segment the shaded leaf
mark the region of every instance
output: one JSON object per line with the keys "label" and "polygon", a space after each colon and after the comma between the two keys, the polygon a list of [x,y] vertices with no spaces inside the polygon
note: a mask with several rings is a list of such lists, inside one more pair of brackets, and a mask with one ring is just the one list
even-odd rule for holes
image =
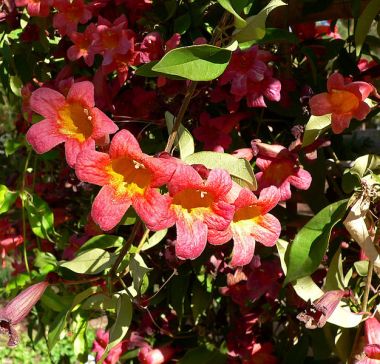
{"label": "shaded leaf", "polygon": [[221,48],[209,45],[196,45],[192,46],[184,47],[174,49],[168,52],[157,64],[152,67],[152,70],[167,75],[179,76],[194,81],[209,81],[215,79],[223,73],[229,62],[231,55],[231,51]]}
{"label": "shaded leaf", "polygon": [[357,57],[361,54],[361,49],[365,41],[366,37],[369,32],[372,23],[377,14],[380,12],[380,0],[371,0],[367,5],[358,19],[356,26],[355,33],[355,37],[356,55]]}
{"label": "shaded leaf", "polygon": [[189,164],[201,164],[205,165],[209,169],[217,168],[221,168],[226,170],[234,179],[238,183],[244,187],[248,187],[249,189],[253,190],[257,189],[257,185],[256,180],[253,169],[248,161],[242,158],[237,158],[231,155],[226,153],[222,153],[207,151],[193,154],[189,156],[184,161]]}
{"label": "shaded leaf", "polygon": [[147,250],[155,246],[161,242],[165,237],[167,233],[168,229],[164,229],[156,232],[150,237],[149,237],[143,245],[141,249],[143,251]]}
{"label": "shaded leaf", "polygon": [[305,147],[311,144],[322,134],[330,127],[331,123],[331,114],[327,114],[322,116],[317,116],[311,115],[311,116],[308,122],[305,127],[305,131],[303,137],[303,142],[302,146]]}
{"label": "shaded leaf", "polygon": [[211,294],[202,286],[198,280],[197,278],[193,283],[191,293],[191,307],[195,324],[196,325],[201,316],[206,310],[209,306],[211,301]]}
{"label": "shaded leaf", "polygon": [[109,235],[104,234],[102,235],[98,235],[93,237],[87,241],[79,248],[78,252],[81,253],[95,248],[104,249],[118,247],[122,246],[124,241],[124,238],[119,236]]}
{"label": "shaded leaf", "polygon": [[133,280],[133,285],[135,290],[139,293],[141,289],[143,283],[144,277],[148,272],[152,270],[151,268],[147,267],[141,255],[137,254],[130,259],[129,266],[130,270]]}
{"label": "shaded leaf", "polygon": [[226,10],[234,16],[235,22],[235,26],[238,28],[242,28],[246,26],[247,24],[245,20],[238,14],[231,3],[231,1],[229,0],[217,0],[218,3]]}
{"label": "shaded leaf", "polygon": [[271,0],[268,5],[264,8],[257,14],[246,19],[247,24],[244,28],[236,30],[233,35],[235,39],[239,41],[239,43],[251,41],[260,39],[264,37],[266,32],[265,27],[266,29],[266,20],[270,12],[280,6],[284,6],[288,4],[280,0]]}
{"label": "shaded leaf", "polygon": [[322,259],[326,251],[328,244],[332,228],[344,217],[347,206],[347,200],[340,200],[324,208],[307,223],[297,234],[292,244],[289,245],[289,251],[286,256],[286,261],[288,270],[285,283],[288,283],[296,279],[310,275],[316,270]]}
{"label": "shaded leaf", "polygon": [[323,287],[323,291],[338,290],[343,290],[346,288],[345,279],[343,272],[343,266],[341,253],[341,249],[338,249],[335,254],[329,266],[326,277],[325,283]]}

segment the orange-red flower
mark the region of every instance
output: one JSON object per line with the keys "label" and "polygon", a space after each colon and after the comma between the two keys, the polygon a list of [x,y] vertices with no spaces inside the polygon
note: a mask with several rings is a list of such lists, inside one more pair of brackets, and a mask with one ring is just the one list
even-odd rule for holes
{"label": "orange-red flower", "polygon": [[91,214],[94,221],[104,230],[110,230],[118,224],[131,204],[150,230],[156,231],[168,227],[167,218],[170,199],[166,196],[161,195],[157,187],[161,186],[169,181],[174,169],[170,163],[159,158],[154,158],[143,153],[135,137],[128,130],[122,130],[113,137],[108,154],[91,150],[85,150],[79,154],[75,168],[78,178],[83,181],[103,186],[93,203]]}
{"label": "orange-red flower", "polygon": [[343,76],[339,73],[334,73],[329,78],[327,82],[327,92],[315,95],[309,100],[312,115],[319,116],[327,114],[331,114],[332,131],[337,134],[342,133],[344,129],[348,128],[350,122],[352,118],[359,120],[364,120],[367,115],[370,111],[369,105],[364,101],[373,90],[373,86],[368,83],[359,81],[355,82],[346,82]]}
{"label": "orange-red flower", "polygon": [[232,239],[234,240],[234,244],[231,263],[232,266],[242,266],[248,264],[253,258],[256,240],[266,246],[273,246],[279,237],[281,230],[281,225],[277,218],[270,214],[268,212],[276,206],[280,198],[280,194],[277,188],[271,187],[263,190],[260,195],[259,199],[248,189],[242,189],[233,204],[235,207],[235,212],[231,223],[225,231],[221,233],[214,230],[210,230],[209,235],[209,242],[217,245],[225,243]]}
{"label": "orange-red flower", "polygon": [[53,0],[16,0],[15,2],[16,6],[20,7],[25,6],[27,7],[27,11],[30,16],[33,16],[46,17],[50,14],[50,9],[53,3]]}
{"label": "orange-red flower", "polygon": [[357,361],[357,364],[380,364],[380,321],[375,317],[371,317],[365,321],[365,345],[363,351],[364,351],[361,356],[361,360]]}
{"label": "orange-red flower", "polygon": [[170,210],[172,214],[171,219],[173,219],[171,226],[175,221],[177,232],[177,237],[175,249],[178,257],[182,259],[195,259],[202,253],[207,243],[209,230],[223,231],[227,228],[231,221],[234,211],[234,207],[228,203],[225,196],[230,191],[232,184],[231,178],[225,170],[219,169],[211,170],[205,181],[196,170],[192,166],[178,164],[175,172],[168,186],[169,193],[171,197],[171,205]]}
{"label": "orange-red flower", "polygon": [[0,253],[1,251],[0,259],[2,262],[2,267],[4,268],[6,264],[4,259],[7,253],[23,243],[23,238],[21,235],[17,234],[15,230],[11,225],[7,219],[2,219],[0,222]]}
{"label": "orange-red flower", "polygon": [[30,143],[37,153],[44,153],[61,143],[65,143],[65,150],[67,163],[71,166],[75,165],[77,156],[81,150],[88,149],[93,149],[96,141],[116,132],[119,128],[102,111],[95,107],[94,94],[94,87],[92,83],[88,81],[84,81],[73,84],[70,89],[66,98],[60,93],[50,88],[43,87],[33,92],[30,101],[30,106],[33,111],[43,116],[45,119],[33,125],[28,131],[26,135],[27,141]]}

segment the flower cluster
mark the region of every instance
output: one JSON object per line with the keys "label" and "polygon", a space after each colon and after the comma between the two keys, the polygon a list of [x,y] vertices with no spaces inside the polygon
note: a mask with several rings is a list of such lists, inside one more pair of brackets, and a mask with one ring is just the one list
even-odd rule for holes
{"label": "flower cluster", "polygon": [[[69,165],[75,169],[76,174],[81,181],[94,184],[102,187],[95,199],[92,206],[91,216],[102,230],[109,231],[117,225],[131,205],[150,231],[158,231],[175,225],[177,230],[176,251],[177,256],[182,259],[196,259],[203,251],[207,242],[218,246],[234,239],[232,265],[239,266],[248,264],[253,257],[256,240],[266,246],[273,246],[280,235],[281,227],[279,221],[268,212],[275,207],[279,201],[290,198],[290,182],[304,190],[310,185],[310,175],[298,165],[295,157],[290,152],[283,154],[283,148],[274,154],[267,155],[263,152],[267,149],[263,143],[255,142],[255,146],[259,149],[259,157],[256,161],[257,165],[266,171],[258,173],[261,194],[258,199],[252,191],[233,184],[230,176],[225,170],[215,169],[201,173],[179,160],[169,156],[153,157],[143,153],[136,138],[127,130],[122,130],[113,136],[107,152],[96,151],[95,145],[107,143],[109,136],[117,131],[117,126],[95,106],[93,95],[94,91],[92,83],[88,81],[73,83],[65,97],[57,91],[44,87],[33,92],[30,99],[30,106],[32,110],[42,115],[46,118],[32,126],[27,133],[27,140],[38,153],[44,153],[60,143],[65,143],[66,158]],[[234,123],[245,115],[238,115],[231,119]],[[161,194],[159,187],[167,187],[167,193]],[[272,161],[264,162],[269,156]]]}

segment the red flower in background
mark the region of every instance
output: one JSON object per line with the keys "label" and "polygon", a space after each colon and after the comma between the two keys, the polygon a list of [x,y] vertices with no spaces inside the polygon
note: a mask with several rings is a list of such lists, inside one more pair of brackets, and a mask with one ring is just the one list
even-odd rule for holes
{"label": "red flower in background", "polygon": [[235,100],[238,101],[245,97],[247,98],[247,105],[250,107],[266,107],[264,96],[271,101],[279,101],[281,97],[280,93],[281,89],[281,85],[280,81],[272,77],[273,73],[272,69],[267,64],[272,58],[271,54],[267,51],[259,50],[258,46],[253,46],[247,51],[236,50],[233,54],[231,60],[226,70],[220,78],[219,83],[223,86],[231,81],[231,93],[235,96]]}
{"label": "red flower in background", "polygon": [[208,150],[222,152],[226,149],[228,149],[232,141],[230,133],[238,124],[242,120],[248,117],[251,114],[242,112],[223,115],[215,118],[211,118],[208,113],[204,112],[200,115],[200,126],[194,129],[193,133],[196,139],[204,143],[204,150]]}
{"label": "red flower in background", "polygon": [[63,36],[68,35],[72,32],[77,30],[78,23],[85,24],[90,20],[92,16],[91,11],[87,7],[83,0],[54,0],[54,6],[58,11],[58,13],[54,15],[53,22],[54,28],[58,29],[59,33]]}
{"label": "red flower in background", "polygon": [[140,349],[138,356],[138,358],[141,364],[162,364],[166,363],[172,358],[175,353],[175,349],[170,346],[167,345],[156,348],[151,348],[150,346],[146,345]]}
{"label": "red flower in background", "polygon": [[281,225],[277,218],[270,214],[268,212],[276,206],[279,201],[280,195],[276,187],[271,187],[266,189],[262,190],[259,199],[248,189],[242,189],[233,204],[235,211],[232,221],[228,228],[223,233],[210,230],[209,235],[209,242],[216,245],[225,243],[231,239],[235,240],[234,241],[231,264],[233,266],[242,266],[248,264],[253,258],[256,240],[266,246],[273,246],[279,237],[281,230]]}
{"label": "red flower in background", "polygon": [[48,151],[60,143],[65,143],[65,150],[67,163],[71,166],[75,165],[76,159],[79,152],[85,149],[93,149],[95,145],[95,141],[99,141],[108,135],[116,132],[118,128],[102,111],[95,107],[94,96],[94,87],[92,83],[88,81],[84,81],[73,84],[69,90],[66,99],[61,93],[49,88],[43,87],[33,92],[30,99],[30,108],[35,112],[43,116],[45,119],[31,126],[26,135],[27,140],[32,146],[36,152],[40,154]]}
{"label": "red flower in background", "polygon": [[[96,337],[93,343],[92,351],[96,353],[96,359],[98,362],[104,353],[109,342],[109,332],[99,329],[96,333]],[[104,361],[105,364],[116,364],[119,360],[122,354],[128,350],[129,340],[124,340],[119,343],[114,347],[112,348]]]}
{"label": "red flower in background", "polygon": [[280,145],[271,145],[259,142],[260,141],[252,141],[252,147],[254,152],[258,157],[256,160],[256,165],[260,168],[261,172],[257,173],[256,177],[258,185],[258,191],[260,191],[267,187],[274,186],[278,188],[280,193],[280,201],[284,201],[291,198],[291,194],[290,185],[303,190],[307,190],[310,186],[312,179],[310,173],[303,169],[299,164],[297,154],[291,152],[286,148]]}
{"label": "red flower in background", "polygon": [[359,360],[354,363],[359,364],[380,364],[380,321],[375,317],[371,317],[365,321],[365,330],[364,328],[365,336],[365,342],[363,351],[364,351]]}
{"label": "red flower in background", "polygon": [[342,133],[349,125],[352,118],[356,118],[358,120],[364,120],[370,111],[370,106],[364,101],[370,94],[373,90],[373,86],[365,82],[358,81],[356,82],[347,82],[340,73],[334,73],[329,78],[327,82],[327,92],[315,95],[309,101],[312,115],[320,116],[322,115],[331,114],[332,131],[337,134]]}
{"label": "red flower in background", "polygon": [[217,230],[214,234],[227,228],[233,216],[234,207],[226,201],[225,196],[231,188],[232,184],[231,178],[226,171],[219,169],[211,170],[206,180],[204,180],[193,167],[179,164],[168,186],[169,193],[171,198],[171,205],[170,209],[173,214],[173,224],[176,223],[177,235],[175,250],[178,257],[182,259],[195,259],[202,253],[206,245],[208,238],[209,229]]}
{"label": "red flower in background", "polygon": [[5,269],[6,263],[4,259],[7,254],[23,243],[23,238],[21,235],[17,234],[15,230],[11,225],[7,219],[0,219],[0,246],[2,266]]}
{"label": "red flower in background", "polygon": [[84,32],[82,33],[77,32],[73,31],[68,35],[70,39],[74,44],[67,50],[67,56],[70,61],[74,61],[82,57],[88,66],[92,66],[94,61],[95,53],[93,47],[93,37],[96,32],[96,26],[94,23],[90,23],[86,28]]}
{"label": "red flower in background", "polygon": [[104,230],[110,230],[118,224],[131,204],[150,230],[159,230],[167,227],[172,221],[168,216],[169,198],[160,194],[158,187],[168,182],[174,171],[174,166],[163,159],[151,157],[143,153],[135,137],[128,130],[122,130],[113,137],[110,145],[109,154],[98,152],[94,150],[84,150],[79,156],[75,167],[77,176],[80,180],[102,186],[100,191],[93,202],[91,214],[95,222]]}
{"label": "red flower in background", "polygon": [[15,4],[17,7],[21,7],[25,6],[27,7],[27,11],[30,16],[46,17],[49,16],[50,10],[53,4],[53,0],[15,0]]}

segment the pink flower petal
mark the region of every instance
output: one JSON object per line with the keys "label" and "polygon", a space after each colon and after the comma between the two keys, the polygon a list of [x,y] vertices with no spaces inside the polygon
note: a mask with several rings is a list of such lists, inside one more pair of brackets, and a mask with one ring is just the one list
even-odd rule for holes
{"label": "pink flower petal", "polygon": [[274,245],[278,239],[280,235],[281,231],[281,225],[278,219],[269,213],[261,216],[260,220],[251,231],[251,236],[257,241],[266,246],[270,247]]}
{"label": "pink flower petal", "polygon": [[115,195],[113,190],[110,186],[106,185],[100,191],[96,197],[94,201],[92,206],[91,215],[94,221],[99,225],[102,230],[106,231],[110,230],[116,226],[120,221],[130,206],[132,201],[126,197],[122,199],[118,199]]}
{"label": "pink flower petal", "polygon": [[257,204],[257,197],[253,194],[254,193],[246,188],[242,188],[237,198],[234,203],[237,209],[238,208],[249,206],[255,204]]}
{"label": "pink flower petal", "polygon": [[81,151],[88,150],[94,150],[95,148],[95,144],[94,140],[90,138],[85,141],[86,142],[80,143],[77,139],[71,138],[66,141],[65,146],[65,152],[66,160],[69,166],[73,168],[75,165],[78,156]]}
{"label": "pink flower petal", "polygon": [[68,102],[81,101],[83,105],[88,107],[91,108],[95,106],[94,95],[94,85],[89,81],[81,81],[83,82],[78,82],[73,84],[70,89],[67,95],[67,100]]}
{"label": "pink flower petal", "polygon": [[141,157],[142,151],[136,138],[129,131],[124,129],[120,131],[113,137],[110,148],[109,153],[111,158],[114,159],[129,156],[133,158],[137,158]]}
{"label": "pink flower petal", "polygon": [[372,85],[368,83],[360,81],[356,81],[349,84],[345,86],[345,90],[349,91],[353,93],[363,101],[370,95],[373,90],[374,89]]}
{"label": "pink flower petal", "polygon": [[330,92],[334,89],[343,89],[345,85],[344,81],[344,77],[339,73],[334,73],[328,78],[327,83],[327,88],[328,92]]}
{"label": "pink flower petal", "polygon": [[93,129],[92,138],[97,139],[101,138],[106,135],[115,133],[119,128],[118,127],[110,118],[99,109],[95,107],[91,109],[91,113],[93,118],[92,123],[93,125]]}
{"label": "pink flower petal", "polygon": [[302,190],[306,190],[310,187],[312,180],[312,178],[309,172],[302,168],[299,168],[296,174],[289,177],[288,180],[290,184],[297,188]]}
{"label": "pink flower petal", "polygon": [[350,122],[352,118],[352,114],[350,113],[347,113],[343,114],[332,114],[332,130],[335,134],[339,134],[342,133],[345,129],[349,127]]}
{"label": "pink flower petal", "polygon": [[61,109],[66,103],[65,98],[62,94],[52,89],[46,87],[42,87],[42,88],[35,90],[32,94],[30,98],[30,106],[33,111],[47,118],[57,120],[57,110]]}
{"label": "pink flower petal", "polygon": [[232,239],[232,232],[230,227],[226,228],[228,229],[222,231],[213,229],[209,229],[208,232],[208,241],[210,244],[217,245],[221,245],[226,243],[230,240]]}
{"label": "pink flower petal", "polygon": [[173,175],[170,182],[168,184],[168,189],[171,195],[175,195],[175,194],[188,188],[197,188],[203,184],[203,180],[196,170],[192,167],[188,165],[183,164],[179,162]]}
{"label": "pink flower petal", "polygon": [[230,176],[227,171],[226,171],[222,169],[214,169],[210,171],[210,172],[206,182],[205,185],[208,189],[212,191],[215,198],[218,198],[227,194],[231,188],[232,186],[232,181]]}
{"label": "pink flower petal", "polygon": [[101,186],[107,184],[109,180],[109,176],[105,169],[111,162],[108,154],[103,153],[93,150],[90,150],[79,153],[77,158],[75,166],[75,171],[77,176],[81,181],[90,183]]}
{"label": "pink flower petal", "polygon": [[279,203],[280,199],[280,193],[278,189],[274,186],[269,186],[271,187],[265,188],[263,189],[260,194],[259,200],[256,204],[261,207],[261,212],[263,215],[270,211],[271,210]]}
{"label": "pink flower petal", "polygon": [[201,220],[193,216],[186,212],[184,212],[178,219],[176,223],[177,233],[177,237],[175,249],[177,257],[181,259],[195,259],[201,255],[205,248],[207,241],[207,237],[208,229],[206,224]]}
{"label": "pink flower petal", "polygon": [[233,224],[231,227],[234,243],[232,255],[232,259],[230,264],[235,267],[236,266],[243,266],[250,263],[253,257],[255,249],[255,239],[248,233],[236,224]]}
{"label": "pink flower petal", "polygon": [[230,204],[223,201],[219,201],[213,204],[212,209],[213,209],[212,213],[206,213],[204,216],[204,221],[210,229],[222,230],[226,229],[229,225],[233,217],[234,211],[234,207]]}
{"label": "pink flower petal", "polygon": [[333,109],[331,103],[330,104],[328,93],[322,93],[320,94],[315,95],[309,100],[309,104],[311,109],[311,114],[316,116],[320,116],[332,113]]}
{"label": "pink flower petal", "polygon": [[41,154],[49,151],[57,145],[61,143],[66,141],[66,136],[62,135],[59,131],[57,125],[55,121],[50,119],[45,119],[31,126],[26,135],[26,138],[28,142],[33,148],[37,153]]}
{"label": "pink flower petal", "polygon": [[353,113],[353,117],[358,120],[364,120],[368,114],[371,110],[370,106],[366,103],[364,102],[360,102],[359,106]]}
{"label": "pink flower petal", "polygon": [[175,223],[176,217],[172,210],[169,209],[171,201],[170,197],[166,195],[161,195],[158,189],[149,188],[143,196],[139,195],[135,195],[132,199],[132,204],[136,212],[140,217],[141,219],[146,225],[149,230],[154,231],[162,230],[174,225]]}

